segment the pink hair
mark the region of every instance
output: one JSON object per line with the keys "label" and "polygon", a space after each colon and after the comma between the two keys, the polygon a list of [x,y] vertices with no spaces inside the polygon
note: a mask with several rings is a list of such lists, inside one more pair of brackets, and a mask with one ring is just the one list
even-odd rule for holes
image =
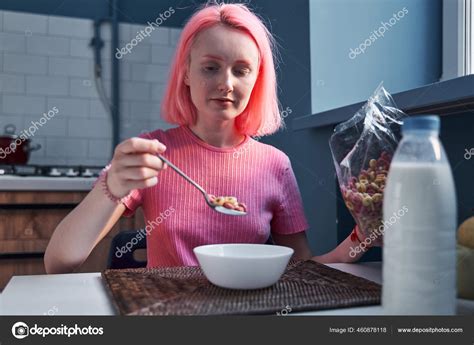
{"label": "pink hair", "polygon": [[186,68],[192,45],[199,33],[207,29],[220,24],[242,31],[251,37],[256,44],[259,51],[260,67],[258,75],[247,106],[243,112],[236,118],[235,123],[236,129],[242,134],[263,136],[276,132],[283,124],[279,111],[277,92],[275,68],[273,59],[274,39],[260,19],[243,4],[217,4],[206,6],[193,15],[183,29],[178,43],[161,109],[163,119],[170,123],[180,125],[192,125],[196,123],[197,117],[197,110],[192,102],[189,88],[184,82]]}

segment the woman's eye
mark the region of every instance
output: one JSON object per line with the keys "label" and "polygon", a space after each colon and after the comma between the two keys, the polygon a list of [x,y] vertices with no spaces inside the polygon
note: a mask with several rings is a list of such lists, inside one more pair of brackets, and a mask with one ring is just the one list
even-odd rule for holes
{"label": "woman's eye", "polygon": [[212,72],[217,70],[218,68],[215,66],[205,66],[204,69],[204,71],[208,72]]}
{"label": "woman's eye", "polygon": [[235,71],[236,74],[240,76],[244,76],[250,73],[250,70],[247,68],[240,68]]}

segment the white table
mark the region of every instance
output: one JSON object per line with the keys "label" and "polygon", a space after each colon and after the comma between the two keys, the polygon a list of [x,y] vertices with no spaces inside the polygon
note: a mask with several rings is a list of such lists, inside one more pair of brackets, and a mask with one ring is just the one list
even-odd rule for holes
{"label": "white table", "polygon": [[[112,315],[116,314],[102,280],[100,273],[78,273],[74,274],[13,276],[0,296],[0,315]],[[381,284],[381,262],[372,262],[370,263],[344,264],[329,264],[329,266]],[[383,315],[382,306],[368,306],[299,313],[291,313],[287,315]],[[458,314],[465,315],[474,315],[474,301],[458,299]]]}

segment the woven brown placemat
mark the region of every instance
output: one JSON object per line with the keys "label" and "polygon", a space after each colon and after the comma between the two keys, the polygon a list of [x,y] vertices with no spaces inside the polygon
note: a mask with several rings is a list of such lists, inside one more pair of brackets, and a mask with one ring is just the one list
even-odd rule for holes
{"label": "woven brown placemat", "polygon": [[310,260],[306,261],[292,261],[279,281],[271,287],[254,290],[234,290],[217,287],[207,280],[199,267],[142,268],[136,269],[106,270],[102,274],[106,286],[119,313],[123,315],[212,315],[277,314],[283,311],[290,312],[330,309],[344,307],[380,304],[381,286],[373,282],[329,267]]}

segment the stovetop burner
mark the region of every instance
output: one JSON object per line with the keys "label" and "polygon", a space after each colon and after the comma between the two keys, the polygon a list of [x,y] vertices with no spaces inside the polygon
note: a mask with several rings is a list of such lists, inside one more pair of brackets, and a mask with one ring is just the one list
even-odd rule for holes
{"label": "stovetop burner", "polygon": [[55,165],[0,165],[0,176],[4,175],[23,176],[32,176],[55,177],[68,177],[72,178],[79,177],[86,178],[90,177],[91,178],[99,176],[100,173],[103,168],[102,166],[83,166],[81,165],[77,166]]}

